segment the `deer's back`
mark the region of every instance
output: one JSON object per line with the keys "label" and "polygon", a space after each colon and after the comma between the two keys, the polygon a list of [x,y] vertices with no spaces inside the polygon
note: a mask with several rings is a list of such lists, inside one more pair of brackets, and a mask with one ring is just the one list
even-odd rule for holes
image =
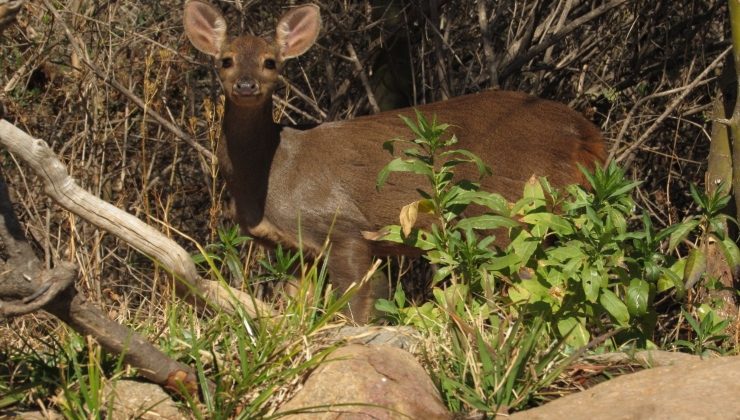
{"label": "deer's back", "polygon": [[[397,138],[411,139],[414,135],[397,115],[403,115],[415,120],[413,107],[349,120],[322,124],[307,130],[283,129],[280,144],[271,171],[266,213],[285,228],[295,223],[295,214],[300,211],[303,228],[325,236],[328,227],[356,232],[375,229],[397,222],[401,207],[420,198],[417,189],[428,189],[427,183],[420,177],[404,173],[391,174],[385,186],[378,192],[375,187],[377,174],[392,158],[381,146],[386,141]],[[430,121],[436,114],[437,122],[451,124],[447,132],[456,135],[459,141],[456,147],[469,150],[481,157],[492,169],[493,175],[481,181],[484,189],[499,193],[511,201],[521,197],[523,185],[532,175],[547,176],[552,184],[558,186],[584,182],[576,163],[589,167],[604,160],[604,144],[599,130],[581,115],[562,104],[516,92],[490,91],[417,107]],[[476,173],[470,168],[465,170],[464,176],[473,179]],[[396,155],[406,146],[398,143]]]}

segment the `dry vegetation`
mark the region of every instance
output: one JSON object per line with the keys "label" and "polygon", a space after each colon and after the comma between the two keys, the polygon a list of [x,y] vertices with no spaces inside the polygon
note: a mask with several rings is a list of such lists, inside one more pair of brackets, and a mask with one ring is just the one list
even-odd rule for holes
{"label": "dry vegetation", "polygon": [[[611,156],[628,167],[632,178],[644,181],[637,198],[660,227],[679,220],[690,210],[689,183],[702,183],[709,143],[707,114],[716,91],[721,88],[729,45],[725,1],[616,0],[388,1],[320,1],[325,25],[317,46],[286,68],[286,87],[278,92],[276,116],[287,122],[309,123],[348,118],[373,112],[374,107],[429,102],[495,87],[523,91],[564,102],[585,114],[604,130]],[[0,38],[0,98],[6,107],[4,118],[36,137],[45,139],[66,164],[71,175],[88,191],[134,214],[194,251],[193,241],[204,244],[216,241],[216,228],[224,222],[225,196],[211,154],[217,140],[220,88],[207,58],[193,50],[183,33],[181,19],[182,1],[49,1],[29,2]],[[81,271],[79,289],[93,300],[104,305],[112,318],[123,321],[162,316],[166,274],[115,238],[62,211],[44,196],[34,176],[3,150],[2,166],[25,231],[46,263],[58,260],[74,261]],[[224,10],[232,29],[262,35],[271,33],[277,18],[293,1],[253,0],[245,1],[214,1]],[[32,329],[48,327],[25,318],[13,321],[11,326],[22,334],[0,332],[0,353]],[[390,96],[382,86],[398,86]]]}

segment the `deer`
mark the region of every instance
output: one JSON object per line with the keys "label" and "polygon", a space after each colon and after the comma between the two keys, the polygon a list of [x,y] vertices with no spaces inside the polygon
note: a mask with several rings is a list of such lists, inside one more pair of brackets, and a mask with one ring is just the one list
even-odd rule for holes
{"label": "deer", "polygon": [[[320,8],[310,3],[287,10],[277,23],[274,38],[247,35],[228,36],[226,19],[217,8],[201,0],[189,0],[184,7],[184,30],[192,45],[201,52],[213,58],[225,98],[221,137],[216,153],[219,167],[236,212],[236,220],[244,232],[263,244],[300,250],[310,256],[319,256],[328,237],[331,244],[327,262],[330,282],[334,288],[343,291],[358,283],[369,270],[375,257],[398,255],[418,255],[418,251],[365,235],[397,222],[402,207],[418,199],[419,178],[391,174],[381,192],[376,189],[376,176],[391,158],[381,145],[388,140],[408,136],[409,129],[398,115],[413,117],[415,109],[448,124],[458,140],[458,146],[476,154],[492,167],[493,174],[481,180],[481,189],[498,193],[512,202],[521,197],[524,185],[533,175],[546,176],[554,187],[586,182],[579,165],[592,170],[605,161],[605,144],[600,130],[582,115],[563,104],[514,91],[487,90],[442,101],[340,121],[324,122],[311,127],[283,125],[273,121],[273,95],[286,61],[304,54],[317,40],[321,26]],[[370,281],[361,286],[350,299],[346,312],[356,323],[368,323],[374,315],[374,300],[388,295],[388,285],[381,281]]]}

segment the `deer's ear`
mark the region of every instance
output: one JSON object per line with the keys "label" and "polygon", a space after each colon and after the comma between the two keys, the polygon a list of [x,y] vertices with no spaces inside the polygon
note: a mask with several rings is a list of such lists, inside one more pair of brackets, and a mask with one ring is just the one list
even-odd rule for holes
{"label": "deer's ear", "polygon": [[183,19],[185,31],[189,39],[195,48],[204,53],[215,57],[220,54],[222,47],[226,40],[227,25],[225,20],[219,11],[209,4],[196,0],[192,0],[185,3]]}
{"label": "deer's ear", "polygon": [[278,23],[276,31],[276,41],[281,55],[281,59],[289,59],[300,55],[306,52],[315,42],[320,31],[321,21],[319,7],[312,4],[295,8],[285,13]]}

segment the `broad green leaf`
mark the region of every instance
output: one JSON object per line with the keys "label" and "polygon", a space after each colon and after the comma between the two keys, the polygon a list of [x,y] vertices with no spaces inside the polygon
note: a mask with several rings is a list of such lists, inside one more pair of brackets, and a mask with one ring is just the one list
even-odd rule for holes
{"label": "broad green leaf", "polygon": [[444,280],[451,275],[453,271],[453,267],[449,266],[442,266],[444,267],[439,267],[435,272],[432,279],[432,284],[435,285],[439,284],[440,282]]}
{"label": "broad green leaf", "polygon": [[602,306],[614,319],[620,326],[627,326],[629,322],[630,318],[629,312],[626,306],[615,293],[608,289],[602,289],[599,301]]}
{"label": "broad green leaf", "polygon": [[524,190],[523,197],[528,198],[535,198],[533,199],[544,201],[545,199],[544,191],[538,179],[533,174],[525,184]]}
{"label": "broad green leaf", "polygon": [[499,194],[486,192],[487,191],[476,191],[466,190],[458,193],[453,199],[449,200],[448,204],[452,205],[461,204],[475,204],[487,207],[496,214],[504,216],[509,216],[509,202]]}
{"label": "broad green leaf", "polygon": [[515,284],[510,287],[508,291],[508,296],[511,301],[515,304],[519,305],[527,303],[533,300],[532,298],[532,294],[529,290],[525,288],[520,284]]}
{"label": "broad green leaf", "polygon": [[396,158],[391,161],[380,171],[376,180],[376,189],[380,190],[380,189],[385,183],[391,172],[410,172],[428,177],[428,178],[432,176],[432,168],[422,161],[415,159],[408,159]]}
{"label": "broad green leaf", "polygon": [[581,273],[582,286],[587,300],[594,303],[598,300],[602,281],[599,271],[594,266],[586,265]]}
{"label": "broad green leaf", "polygon": [[650,289],[649,285],[645,280],[635,278],[631,280],[627,289],[626,302],[629,313],[633,316],[639,317],[645,315],[648,309],[647,306],[649,298]]}
{"label": "broad green leaf", "polygon": [[613,208],[610,208],[608,214],[612,224],[619,234],[624,234],[627,230],[627,223],[625,218],[623,214],[619,211]]}
{"label": "broad green leaf", "polygon": [[381,312],[397,315],[399,311],[396,305],[388,300],[384,299],[377,299],[375,305],[375,309]]}
{"label": "broad green leaf", "polygon": [[505,268],[511,267],[520,262],[520,257],[512,253],[509,253],[499,257],[495,257],[491,258],[489,263],[483,264],[483,268],[490,271],[499,271]]}
{"label": "broad green leaf", "polygon": [[693,220],[688,220],[673,226],[670,236],[669,243],[669,251],[673,251],[678,245],[681,242],[701,223],[697,220],[691,219]]}
{"label": "broad green leaf", "polygon": [[525,214],[537,208],[545,205],[545,201],[541,199],[538,199],[530,197],[523,197],[518,200],[511,206],[510,213],[513,214]]}
{"label": "broad green leaf", "polygon": [[687,260],[685,258],[677,261],[669,268],[663,268],[661,271],[661,275],[658,280],[656,291],[660,293],[670,289],[670,288],[675,287],[680,297],[685,291],[684,285],[682,278]]}
{"label": "broad green leaf", "polygon": [[581,247],[583,244],[578,241],[572,241],[565,244],[560,244],[557,246],[551,248],[546,251],[549,258],[558,262],[564,262],[568,260],[579,260],[584,259],[587,257],[584,253]]}
{"label": "broad green leaf", "polygon": [[507,217],[495,215],[482,215],[465,218],[458,222],[457,227],[461,229],[466,229],[489,230],[501,228],[511,228],[519,226],[517,222]]}
{"label": "broad green leaf", "polygon": [[401,227],[397,225],[391,225],[382,229],[383,235],[378,240],[388,241],[396,243],[400,243],[418,248],[427,251],[436,248],[435,244],[427,239],[427,234],[426,234],[418,229],[412,229],[409,235],[402,235]]}
{"label": "broad green leaf", "polygon": [[683,280],[685,288],[689,289],[695,285],[699,281],[706,271],[707,266],[705,253],[700,248],[693,248],[690,252],[687,258],[686,266],[684,272]]}
{"label": "broad green leaf", "polygon": [[726,236],[723,240],[718,240],[718,245],[722,251],[729,266],[730,266],[732,274],[736,277],[740,272],[740,250],[737,244],[733,240]]}
{"label": "broad green leaf", "polygon": [[415,110],[417,118],[419,121],[419,125],[411,119],[402,115],[398,115],[407,126],[418,138],[423,138],[425,134],[421,131],[419,126],[423,125],[426,121],[419,111]]}
{"label": "broad green leaf", "polygon": [[574,317],[570,317],[568,318],[564,318],[558,321],[557,326],[560,335],[566,337],[565,341],[570,347],[579,348],[587,345],[590,340],[590,335],[588,331],[585,327],[582,321]]}
{"label": "broad green leaf", "polygon": [[513,286],[509,291],[509,297],[513,302],[518,304],[527,303],[532,303],[542,301],[550,301],[549,296],[549,290],[535,279],[531,279],[527,280],[523,280]]}
{"label": "broad green leaf", "polygon": [[483,161],[480,157],[469,151],[464,149],[455,149],[457,150],[452,150],[442,153],[441,156],[449,156],[460,155],[464,157],[466,162],[475,164],[478,171],[479,177],[483,177],[491,174],[491,168],[483,162]]}
{"label": "broad green leaf", "polygon": [[533,237],[530,233],[525,230],[521,230],[512,241],[509,246],[509,247],[514,253],[520,257],[522,264],[526,264],[529,260],[536,250],[540,242],[539,239]]}
{"label": "broad green leaf", "polygon": [[568,220],[560,216],[550,213],[542,212],[544,213],[531,213],[524,216],[521,220],[526,223],[534,225],[537,224],[542,225],[560,235],[569,235],[573,233],[573,227],[568,221]]}

